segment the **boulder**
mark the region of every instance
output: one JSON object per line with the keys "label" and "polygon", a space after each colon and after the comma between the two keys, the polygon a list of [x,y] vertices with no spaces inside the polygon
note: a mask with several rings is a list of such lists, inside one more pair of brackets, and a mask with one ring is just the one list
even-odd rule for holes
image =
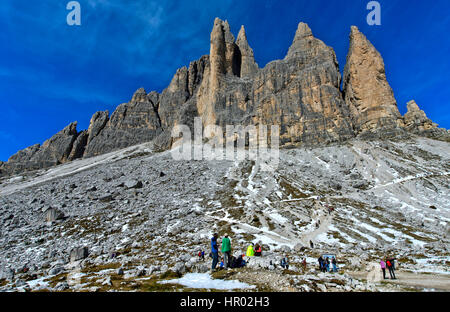
{"label": "boulder", "polygon": [[57,291],[63,291],[69,289],[70,287],[67,282],[63,281],[65,282],[60,282],[55,286],[54,290]]}
{"label": "boulder", "polygon": [[81,260],[87,258],[89,254],[88,249],[88,247],[78,247],[70,250],[69,256],[70,262],[73,262]]}
{"label": "boulder", "polygon": [[45,218],[46,222],[52,222],[60,220],[62,220],[65,218],[64,213],[59,210],[55,208],[50,208],[46,210],[45,214]]}
{"label": "boulder", "polygon": [[180,263],[175,264],[174,268],[173,266],[173,271],[177,273],[182,274],[186,272],[186,268],[184,263],[178,262]]}
{"label": "boulder", "polygon": [[0,271],[0,280],[4,280],[2,279],[9,281],[13,281],[15,276],[15,271],[10,268],[2,268]]}
{"label": "boulder", "polygon": [[129,188],[127,189],[131,189],[133,188],[138,189],[143,187],[143,185],[142,181],[134,180],[129,180],[124,183],[125,187]]}

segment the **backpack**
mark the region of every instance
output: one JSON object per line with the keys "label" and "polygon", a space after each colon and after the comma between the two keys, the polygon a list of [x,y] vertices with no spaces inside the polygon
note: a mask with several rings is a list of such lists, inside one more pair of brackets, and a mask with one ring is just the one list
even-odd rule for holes
{"label": "backpack", "polygon": [[392,262],[388,261],[386,263],[388,267],[391,267],[391,263]]}

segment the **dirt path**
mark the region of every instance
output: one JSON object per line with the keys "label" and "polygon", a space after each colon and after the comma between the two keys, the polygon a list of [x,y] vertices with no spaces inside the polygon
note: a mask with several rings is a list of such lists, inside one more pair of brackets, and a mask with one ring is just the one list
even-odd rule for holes
{"label": "dirt path", "polygon": [[[388,279],[383,281],[390,284],[395,284],[404,286],[409,287],[416,287],[426,289],[433,289],[437,291],[450,291],[450,275],[434,274],[416,273],[401,271],[396,271],[397,280],[392,280]],[[367,272],[348,272],[349,275],[355,278],[361,279],[365,279],[367,276]]]}

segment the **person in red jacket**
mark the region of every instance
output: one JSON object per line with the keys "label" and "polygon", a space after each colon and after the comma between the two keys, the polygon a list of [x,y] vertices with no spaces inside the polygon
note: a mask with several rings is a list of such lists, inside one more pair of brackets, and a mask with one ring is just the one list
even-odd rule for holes
{"label": "person in red jacket", "polygon": [[254,256],[259,257],[263,256],[262,255],[262,249],[260,245],[258,244],[256,244],[254,250],[255,251]]}
{"label": "person in red jacket", "polygon": [[387,260],[386,263],[386,265],[389,271],[391,279],[396,279],[396,278],[393,265],[392,260]]}

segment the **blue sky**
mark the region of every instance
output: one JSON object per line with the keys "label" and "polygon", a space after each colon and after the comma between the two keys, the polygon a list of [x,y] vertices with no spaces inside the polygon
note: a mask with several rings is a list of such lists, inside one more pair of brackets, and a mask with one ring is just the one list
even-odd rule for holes
{"label": "blue sky", "polygon": [[209,53],[209,37],[215,16],[228,20],[235,37],[241,25],[245,25],[249,42],[254,51],[256,60],[261,67],[273,60],[283,58],[287,52],[300,21],[308,23],[316,37],[335,49],[342,72],[348,48],[348,37],[351,25],[357,25],[381,53],[385,61],[388,80],[393,88],[401,113],[406,113],[406,102],[414,98],[428,116],[443,127],[450,128],[450,60],[450,0],[423,1],[419,0],[381,0],[382,26],[369,26],[366,22],[368,0],[295,0],[291,1],[269,0],[160,1],[134,0],[80,0],[82,26],[68,26],[66,22],[68,0],[31,1],[27,0],[3,0],[0,6],[0,160],[5,161],[18,150],[36,143],[41,143],[73,121],[78,121],[78,130],[87,129],[91,115],[97,111],[107,109],[111,112],[120,104],[128,101],[136,89],[143,87],[148,91],[154,90],[161,91],[167,86],[177,69]]}

